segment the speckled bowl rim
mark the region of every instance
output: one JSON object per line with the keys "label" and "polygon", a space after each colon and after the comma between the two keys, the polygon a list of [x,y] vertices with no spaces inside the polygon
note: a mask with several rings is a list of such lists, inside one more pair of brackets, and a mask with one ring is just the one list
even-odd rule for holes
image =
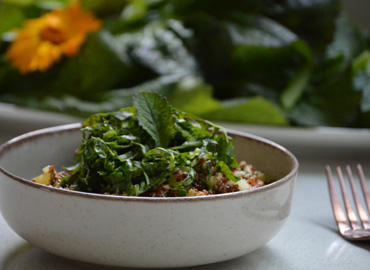
{"label": "speckled bowl rim", "polygon": [[[298,171],[299,164],[297,158],[288,150],[282,146],[276,143],[258,136],[243,132],[227,129],[227,134],[241,137],[244,139],[251,140],[266,145],[279,151],[288,157],[293,165],[292,169],[288,174],[272,183],[256,189],[245,191],[241,191],[230,193],[203,196],[181,197],[138,197],[130,196],[108,195],[67,190],[39,184],[13,174],[4,169],[0,163],[0,173],[1,173],[20,183],[30,187],[68,196],[77,196],[89,199],[94,199],[114,201],[139,202],[161,203],[166,202],[197,202],[207,200],[232,199],[246,196],[266,191],[267,190],[273,189],[291,180]],[[75,132],[81,129],[81,123],[75,123],[73,124],[61,125],[32,131],[16,137],[6,142],[0,146],[0,156],[5,155],[7,151],[11,150],[12,146],[26,143],[40,137],[49,136],[58,133],[71,132]]]}

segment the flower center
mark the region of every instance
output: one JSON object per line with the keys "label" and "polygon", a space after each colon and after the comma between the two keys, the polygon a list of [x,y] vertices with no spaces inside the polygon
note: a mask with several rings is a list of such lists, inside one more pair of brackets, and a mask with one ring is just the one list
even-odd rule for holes
{"label": "flower center", "polygon": [[54,44],[59,44],[63,43],[66,39],[65,34],[60,28],[57,28],[52,26],[48,26],[44,28],[43,28],[40,34],[42,39],[49,41]]}

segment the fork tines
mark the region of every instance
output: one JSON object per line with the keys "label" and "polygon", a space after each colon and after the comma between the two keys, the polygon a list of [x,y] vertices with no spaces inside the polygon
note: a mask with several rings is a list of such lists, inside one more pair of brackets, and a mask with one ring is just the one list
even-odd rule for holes
{"label": "fork tines", "polygon": [[335,219],[340,232],[343,237],[349,240],[370,240],[370,224],[369,220],[370,204],[370,195],[361,165],[357,165],[357,170],[361,188],[367,208],[367,212],[363,205],[358,194],[354,178],[350,166],[346,165],[346,170],[352,193],[352,197],[355,204],[356,212],[352,207],[350,196],[348,194],[342,170],[339,166],[336,169],[339,181],[341,191],[346,212],[344,212],[336,192],[332,172],[330,166],[326,165],[326,172],[328,183],[331,202]]}

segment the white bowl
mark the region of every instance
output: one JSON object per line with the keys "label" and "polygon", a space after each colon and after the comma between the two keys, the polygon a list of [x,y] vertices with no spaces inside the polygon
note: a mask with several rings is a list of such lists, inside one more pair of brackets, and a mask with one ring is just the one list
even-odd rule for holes
{"label": "white bowl", "polygon": [[298,161],[289,151],[274,143],[258,137],[233,131],[227,132],[233,137],[236,156],[253,164],[270,178],[277,179],[274,183],[254,190],[226,194],[197,197],[164,198],[126,197],[92,194],[65,190],[41,185],[30,181],[46,165],[68,165],[72,164],[73,155],[81,140],[80,124],[72,124],[45,129],[25,134],[11,140],[0,147],[0,210],[5,220],[15,232],[35,246],[54,254],[71,259],[85,262],[110,266],[143,267],[178,267],[199,265],[223,261],[241,256],[261,247],[274,237],[284,224],[289,215],[295,179],[298,171]]}

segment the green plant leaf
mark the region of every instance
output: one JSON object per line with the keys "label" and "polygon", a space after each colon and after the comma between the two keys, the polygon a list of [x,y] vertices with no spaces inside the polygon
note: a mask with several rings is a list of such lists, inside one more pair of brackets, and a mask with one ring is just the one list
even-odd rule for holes
{"label": "green plant leaf", "polygon": [[87,100],[93,100],[95,95],[91,95],[92,89],[95,94],[106,91],[110,89],[119,83],[126,80],[132,73],[130,64],[118,56],[116,51],[110,34],[106,31],[102,30],[89,36],[78,55],[74,57],[66,59],[61,63],[60,70],[52,83],[49,87],[55,93],[68,93],[78,97],[81,97]]}
{"label": "green plant leaf", "polygon": [[233,44],[238,45],[252,46],[275,47],[281,47],[286,46],[298,40],[298,37],[291,31],[287,28],[272,20],[266,17],[260,16],[247,16],[240,14],[236,18],[235,22],[229,23],[225,23],[227,29],[233,42]]}
{"label": "green plant leaf", "polygon": [[124,33],[121,37],[121,42],[129,44],[125,50],[129,50],[132,61],[156,74],[161,75],[180,74],[183,76],[196,74],[198,69],[197,64],[193,56],[187,49],[183,36],[179,36],[181,31],[186,32],[186,30],[191,37],[191,31],[185,27],[181,21],[172,19],[165,22],[157,22],[145,25],[141,30],[131,34]]}
{"label": "green plant leaf", "polygon": [[137,20],[142,19],[142,17],[144,17],[147,11],[147,4],[145,0],[133,0],[129,2],[129,3],[124,9],[121,16],[125,22],[133,22]]}
{"label": "green plant leaf", "polygon": [[228,165],[226,165],[226,163],[222,161],[220,161],[217,165],[226,176],[229,179],[234,182],[238,181],[237,180],[235,176],[233,174]]}
{"label": "green plant leaf", "polygon": [[363,70],[369,73],[370,73],[370,51],[368,50],[364,50],[361,54],[356,57],[352,62],[352,74],[355,75],[359,70]]}
{"label": "green plant leaf", "polygon": [[224,102],[222,108],[206,113],[201,117],[212,120],[216,119],[219,121],[242,122],[246,122],[255,124],[278,125],[286,125],[288,124],[287,120],[283,114],[277,106],[273,104],[269,101],[261,97],[253,97],[255,98],[243,99],[237,99]]}
{"label": "green plant leaf", "polygon": [[84,8],[92,11],[100,16],[105,16],[119,12],[124,8],[128,1],[126,0],[108,0],[110,1],[102,0],[80,0]]}
{"label": "green plant leaf", "polygon": [[134,104],[138,111],[138,120],[141,127],[149,133],[159,147],[167,147],[170,141],[173,137],[175,133],[174,120],[172,116],[171,108],[166,99],[162,97],[155,93],[141,92],[134,99]]}
{"label": "green plant leaf", "polygon": [[13,30],[13,28],[22,26],[22,24],[24,19],[24,15],[21,9],[15,7],[4,3],[5,4],[0,4],[0,38],[5,32]]}
{"label": "green plant leaf", "polygon": [[34,4],[35,1],[33,0],[3,0],[1,1],[5,4],[7,4],[7,3],[12,5],[24,7],[24,6],[28,6]]}
{"label": "green plant leaf", "polygon": [[351,62],[353,58],[363,51],[365,47],[365,41],[359,30],[353,25],[349,19],[343,16],[339,16],[336,21],[337,30],[335,33],[333,42],[329,45],[327,49],[327,53],[328,57],[334,57],[338,55],[344,55],[344,62]]}
{"label": "green plant leaf", "polygon": [[213,97],[213,91],[212,87],[208,84],[204,83],[201,78],[192,77],[188,77],[179,81],[174,87],[167,95],[168,100],[173,106],[186,112],[191,113],[197,115],[201,115],[210,111],[217,109],[221,107],[221,102],[217,100]]}
{"label": "green plant leaf", "polygon": [[293,77],[284,91],[281,96],[281,101],[283,108],[287,109],[288,110],[294,107],[294,106],[300,98],[302,95],[304,91],[307,86],[311,73],[311,68],[312,70],[311,64],[302,67],[297,73],[295,77]]}

